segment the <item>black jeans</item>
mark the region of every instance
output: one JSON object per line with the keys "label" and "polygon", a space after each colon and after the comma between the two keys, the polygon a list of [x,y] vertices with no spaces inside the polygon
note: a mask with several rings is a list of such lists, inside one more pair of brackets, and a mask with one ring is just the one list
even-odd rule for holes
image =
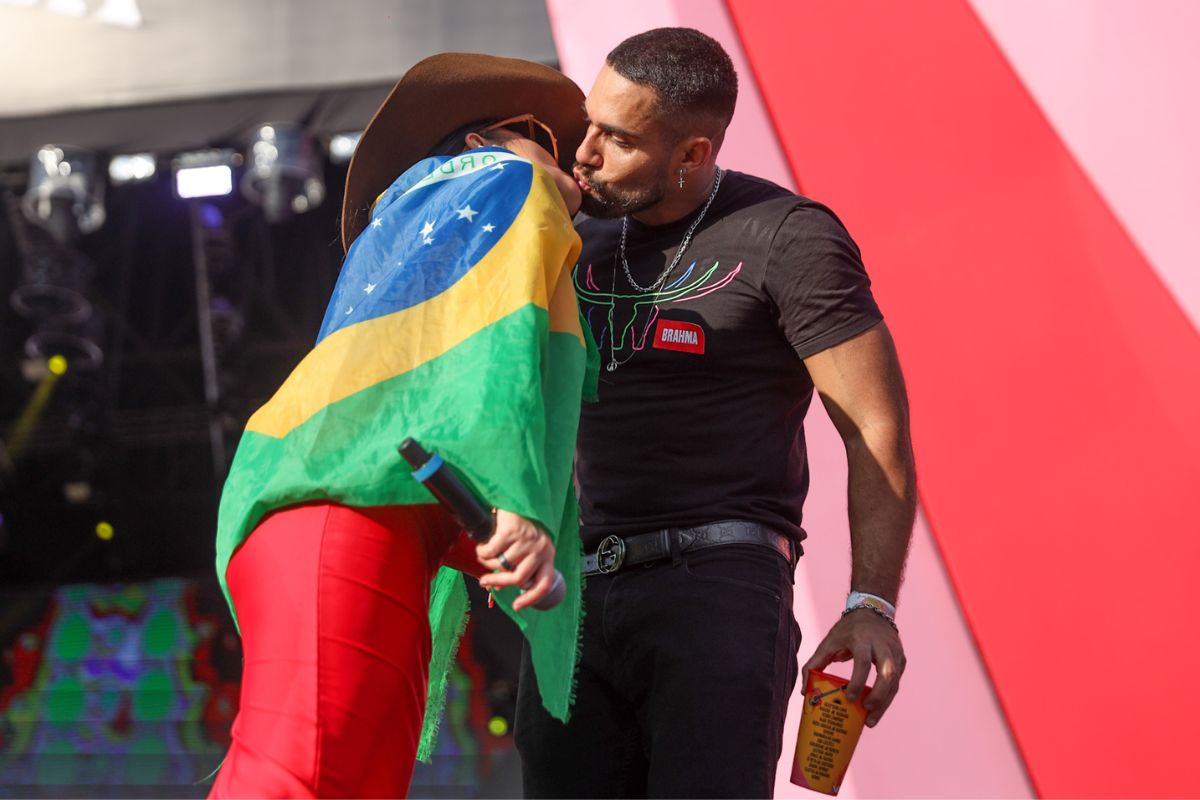
{"label": "black jeans", "polygon": [[584,621],[576,700],[566,726],[550,717],[541,706],[527,652],[522,663],[514,739],[522,758],[526,797],[772,797],[782,744],[784,717],[797,676],[800,633],[792,612],[792,568],[780,554],[761,546],[730,544],[677,555],[673,558],[588,578],[584,590]]}

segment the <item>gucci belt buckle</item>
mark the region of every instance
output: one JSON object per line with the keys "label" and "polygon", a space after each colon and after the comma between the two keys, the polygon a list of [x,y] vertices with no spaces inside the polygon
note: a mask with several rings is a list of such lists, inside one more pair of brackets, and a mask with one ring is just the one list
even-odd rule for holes
{"label": "gucci belt buckle", "polygon": [[622,539],[614,535],[611,535],[602,540],[597,550],[597,568],[599,572],[605,574],[617,571],[623,563],[626,553],[626,545]]}

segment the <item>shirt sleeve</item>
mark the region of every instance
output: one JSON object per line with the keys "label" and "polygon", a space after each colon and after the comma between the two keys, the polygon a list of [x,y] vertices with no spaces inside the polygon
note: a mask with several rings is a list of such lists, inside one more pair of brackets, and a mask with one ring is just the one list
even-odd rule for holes
{"label": "shirt sleeve", "polygon": [[866,331],[884,319],[871,293],[871,285],[856,244],[833,213],[821,206],[803,204],[795,207],[787,216],[776,233],[771,246],[763,288],[775,308],[780,329],[799,357],[804,359]]}

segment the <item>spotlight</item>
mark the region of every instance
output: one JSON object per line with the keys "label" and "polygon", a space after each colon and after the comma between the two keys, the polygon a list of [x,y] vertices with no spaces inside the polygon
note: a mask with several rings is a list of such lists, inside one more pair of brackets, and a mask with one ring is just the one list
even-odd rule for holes
{"label": "spotlight", "polygon": [[22,206],[27,217],[47,229],[60,243],[69,244],[79,236],[96,230],[104,223],[103,183],[99,175],[99,160],[95,153],[81,148],[48,144],[41,147],[30,159],[29,182]]}
{"label": "spotlight", "polygon": [[61,488],[63,496],[67,503],[74,505],[79,505],[87,503],[92,499],[93,493],[93,487],[89,480],[76,480],[63,483]]}
{"label": "spotlight", "polygon": [[339,164],[348,162],[351,158],[361,136],[362,131],[333,134],[330,140],[329,147],[329,156],[332,163]]}
{"label": "spotlight", "polygon": [[242,192],[253,202],[261,206],[268,222],[279,223],[294,214],[304,213],[320,204],[325,195],[321,161],[317,155],[313,137],[300,125],[293,123],[262,124],[256,129],[249,156],[250,163],[241,183]]}
{"label": "spotlight", "polygon": [[132,154],[115,156],[110,160],[108,169],[110,180],[113,185],[120,185],[132,183],[141,183],[152,179],[156,173],[156,160],[154,155],[149,153]]}
{"label": "spotlight", "polygon": [[30,383],[38,383],[62,377],[70,368],[70,361],[63,354],[56,354],[47,359],[27,357],[19,361],[19,370],[24,380]]}
{"label": "spotlight", "polygon": [[194,198],[229,195],[232,191],[232,168],[227,165],[213,165],[215,166],[188,168],[176,172],[176,188],[180,198]]}
{"label": "spotlight", "polygon": [[[79,506],[91,504],[97,499],[97,488],[92,481],[97,473],[97,455],[89,446],[77,444],[66,452],[59,454],[46,477],[51,480],[55,480],[59,485],[63,500],[70,505]],[[75,439],[88,435],[89,422],[85,419],[86,411],[77,411],[68,422]]]}
{"label": "spotlight", "polygon": [[241,156],[232,149],[214,149],[180,154],[172,162],[176,194],[183,199],[229,195],[233,188],[233,169],[242,163]]}
{"label": "spotlight", "polygon": [[95,533],[98,538],[104,541],[108,541],[112,540],[115,534],[114,526],[110,523],[102,520],[95,525]]}

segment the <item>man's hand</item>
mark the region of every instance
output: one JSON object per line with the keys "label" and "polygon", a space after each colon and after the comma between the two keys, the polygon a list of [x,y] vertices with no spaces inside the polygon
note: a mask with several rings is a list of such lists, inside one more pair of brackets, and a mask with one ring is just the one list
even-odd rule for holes
{"label": "man's hand", "polygon": [[476,553],[480,563],[493,572],[480,578],[480,585],[487,589],[515,586],[523,587],[522,593],[513,601],[513,610],[519,610],[537,603],[547,594],[554,582],[554,565],[555,549],[549,537],[536,523],[512,512],[497,509],[495,531],[488,541],[477,546]]}
{"label": "man's hand", "polygon": [[803,668],[803,685],[807,685],[809,670],[824,670],[830,663],[853,660],[854,666],[846,694],[849,700],[857,700],[864,689],[872,663],[876,670],[876,681],[864,703],[868,711],[866,726],[874,727],[894,699],[906,662],[898,633],[881,617],[869,609],[859,609],[844,616],[834,625]]}

